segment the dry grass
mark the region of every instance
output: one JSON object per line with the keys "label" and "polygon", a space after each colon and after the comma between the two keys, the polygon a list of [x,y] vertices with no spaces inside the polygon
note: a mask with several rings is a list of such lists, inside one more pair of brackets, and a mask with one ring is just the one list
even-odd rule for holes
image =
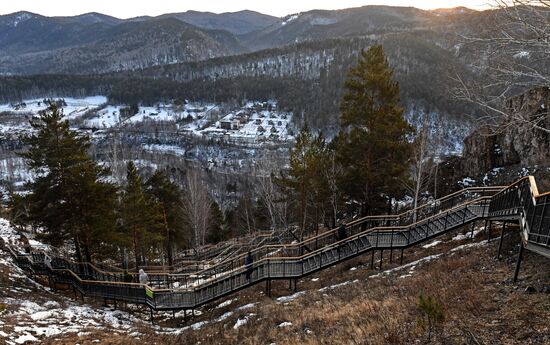
{"label": "dry grass", "polygon": [[[308,290],[305,295],[286,303],[277,303],[274,297],[292,294],[286,281],[273,283],[273,300],[262,294],[263,286],[256,286],[229,298],[239,298],[226,308],[214,308],[217,303],[203,308],[203,315],[190,323],[214,319],[228,311],[235,311],[227,320],[212,323],[197,331],[188,330],[179,335],[160,335],[143,326],[139,339],[121,334],[105,334],[100,331],[78,337],[74,335],[44,341],[44,344],[90,344],[98,338],[102,344],[142,344],[145,338],[149,344],[279,344],[472,344],[472,334],[479,344],[550,344],[550,299],[548,293],[550,285],[550,261],[533,253],[526,253],[519,283],[513,285],[511,278],[514,266],[516,235],[507,238],[504,246],[505,260],[495,261],[497,241],[485,246],[466,249],[445,255],[416,267],[411,277],[399,278],[409,270],[397,271],[385,277],[366,278],[379,272],[370,270],[370,256],[362,257],[318,274],[316,282],[308,278],[299,282],[298,290]],[[425,332],[416,324],[421,314],[416,305],[420,294],[432,297],[443,306],[446,320],[430,343]],[[406,252],[405,263],[430,254],[445,252],[457,242],[446,242],[432,248]],[[356,279],[358,282],[320,292],[318,288]],[[260,302],[255,308],[239,311],[234,308],[250,302]],[[248,317],[248,323],[237,329],[233,327],[237,319]],[[384,254],[384,269],[395,267],[396,263],[389,265],[389,253]],[[282,322],[292,322],[291,326],[282,328],[278,327]],[[534,287],[535,293],[526,292],[527,286]],[[165,325],[173,326],[178,322],[166,321]],[[394,260],[398,261],[400,255],[394,255]],[[351,266],[359,269],[350,271]]]}

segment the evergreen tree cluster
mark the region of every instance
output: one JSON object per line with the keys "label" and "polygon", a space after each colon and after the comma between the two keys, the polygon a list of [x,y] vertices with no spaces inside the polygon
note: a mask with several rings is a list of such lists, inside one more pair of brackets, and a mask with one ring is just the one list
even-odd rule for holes
{"label": "evergreen tree cluster", "polygon": [[[39,236],[48,243],[57,246],[70,244],[74,247],[77,260],[91,262],[96,259],[119,258],[127,266],[131,254],[136,267],[145,264],[152,258],[163,258],[162,264],[174,264],[175,249],[185,249],[193,243],[193,234],[187,230],[190,225],[185,216],[190,211],[185,208],[185,200],[189,193],[172,181],[164,171],[158,170],[144,181],[133,161],[128,161],[126,183],[120,187],[112,182],[110,171],[90,158],[88,151],[90,144],[89,138],[70,130],[68,121],[63,119],[63,114],[54,103],[50,103],[49,108],[30,121],[35,133],[24,140],[29,149],[22,153],[35,177],[26,187],[31,193],[24,195],[12,194],[8,204],[12,222],[17,226],[40,229]],[[224,239],[222,232],[225,219],[217,204],[206,194],[209,207],[207,211],[206,235],[215,240]],[[201,184],[197,188],[205,188]]]}
{"label": "evergreen tree cluster", "polygon": [[[333,227],[346,212],[359,210],[362,216],[391,210],[393,198],[401,197],[405,189],[402,182],[408,179],[414,129],[405,121],[400,101],[400,90],[381,45],[362,52],[358,65],[350,69],[341,106],[340,131],[330,143],[322,133],[313,134],[307,124],[303,126],[290,153],[289,167],[278,174],[273,172],[262,175],[260,186],[264,196],[244,193],[235,209],[225,215],[210,195],[197,171],[186,172],[182,189],[161,170],[144,179],[133,162],[127,164],[126,182],[120,187],[111,182],[109,170],[98,165],[88,156],[89,140],[70,131],[68,123],[54,104],[38,118],[30,121],[36,133],[27,139],[28,150],[24,155],[36,177],[29,185],[30,194],[23,196],[12,195],[9,208],[14,222],[22,226],[30,225],[43,229],[41,236],[54,245],[73,243],[78,260],[92,261],[97,258],[115,257],[127,264],[130,256],[137,266],[150,263],[152,258],[162,258],[162,264],[174,264],[175,249],[201,246],[208,242],[217,242],[242,233],[230,228],[235,227],[251,232],[266,225],[272,228],[279,225],[288,225],[287,218],[298,224],[302,234],[311,229],[317,230],[319,224]],[[273,191],[272,180],[277,190]]]}
{"label": "evergreen tree cluster", "polygon": [[397,197],[401,197],[404,192],[402,181],[408,178],[412,145],[410,141],[414,134],[414,129],[404,120],[403,109],[399,104],[400,96],[399,84],[392,80],[393,72],[384,54],[382,46],[377,45],[363,52],[356,67],[350,68],[341,105],[340,131],[331,143],[327,143],[322,134],[312,135],[307,125],[303,127],[290,154],[289,168],[278,180],[279,185],[292,207],[294,218],[300,225],[302,232],[308,228],[315,227],[321,222],[334,226],[339,216],[344,210],[343,205],[357,205],[362,216],[391,210],[392,200]]}
{"label": "evergreen tree cluster", "polygon": [[[331,136],[338,128],[339,104],[345,90],[346,71],[354,65],[363,48],[382,41],[392,65],[396,66],[395,78],[401,84],[400,95],[405,106],[412,104],[455,117],[461,114],[475,114],[475,107],[450,97],[447,90],[453,86],[452,77],[458,74],[469,80],[478,78],[450,52],[433,45],[433,38],[420,37],[415,33],[401,32],[395,35],[384,35],[377,40],[365,36],[301,42],[297,44],[243,55],[228,56],[196,62],[163,65],[144,69],[97,75],[50,75],[6,76],[0,77],[0,102],[14,102],[50,94],[63,96],[80,97],[99,94],[106,95],[112,104],[134,104],[153,105],[157,103],[184,100],[215,102],[225,102],[251,100],[277,99],[283,109],[292,110],[298,117],[306,120],[312,129],[322,129]],[[429,78],[430,83],[418,83]]]}

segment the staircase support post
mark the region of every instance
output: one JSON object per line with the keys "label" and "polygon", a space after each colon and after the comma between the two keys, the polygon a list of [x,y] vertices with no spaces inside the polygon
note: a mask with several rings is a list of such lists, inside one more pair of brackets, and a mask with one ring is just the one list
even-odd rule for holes
{"label": "staircase support post", "polygon": [[491,234],[490,234],[492,226],[492,221],[489,221],[488,226],[488,228],[486,225],[487,237],[487,242],[489,245],[491,238]]}
{"label": "staircase support post", "polygon": [[501,232],[499,244],[498,248],[497,259],[500,260],[501,258],[501,252],[503,241],[503,237],[505,232],[506,226],[506,222],[503,222],[503,224]]}
{"label": "staircase support post", "polygon": [[383,248],[380,252],[380,263],[379,270],[382,270],[383,256]]}
{"label": "staircase support post", "polygon": [[520,250],[519,252],[515,270],[514,272],[513,281],[515,283],[517,282],[517,278],[519,273],[521,262],[522,261],[524,248],[523,247],[523,243],[520,243]]}
{"label": "staircase support post", "polygon": [[153,310],[151,306],[150,308],[150,312],[151,324],[155,325],[154,324],[154,319]]}
{"label": "staircase support post", "polygon": [[471,239],[475,238],[474,237],[475,222],[476,221],[472,222],[471,233]]}
{"label": "staircase support post", "polygon": [[271,282],[268,278],[268,280],[266,280],[266,295],[269,297],[271,297]]}
{"label": "staircase support post", "polygon": [[294,281],[294,292],[297,292],[297,278],[295,278]]}
{"label": "staircase support post", "polygon": [[374,267],[374,259],[375,251],[373,248],[371,259],[371,263],[370,268],[373,269]]}
{"label": "staircase support post", "polygon": [[392,228],[391,234],[390,249],[390,265],[392,262],[393,246],[393,242],[394,232]]}
{"label": "staircase support post", "polygon": [[403,260],[404,248],[401,249],[400,261],[400,265],[404,264],[403,263]]}

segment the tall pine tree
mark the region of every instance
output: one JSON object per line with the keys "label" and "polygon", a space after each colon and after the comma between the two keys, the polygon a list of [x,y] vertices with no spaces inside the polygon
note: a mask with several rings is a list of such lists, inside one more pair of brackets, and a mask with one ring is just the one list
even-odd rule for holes
{"label": "tall pine tree", "polygon": [[176,244],[183,244],[185,237],[183,233],[183,218],[180,206],[182,195],[178,186],[168,178],[164,172],[158,170],[146,181],[146,192],[157,204],[162,217],[162,227],[163,231],[165,252],[169,266],[173,266],[173,249]]}
{"label": "tall pine tree", "polygon": [[127,182],[122,194],[120,209],[120,215],[121,239],[122,245],[133,253],[136,265],[136,269],[141,265],[146,263],[146,260],[158,245],[162,243],[164,239],[163,233],[164,227],[164,221],[160,205],[152,198],[144,192],[144,186],[141,178],[133,162],[131,160],[127,165]]}
{"label": "tall pine tree", "polygon": [[299,222],[302,235],[309,225],[316,227],[323,213],[324,207],[328,198],[328,187],[324,172],[326,168],[326,144],[322,135],[314,136],[310,131],[306,123],[297,137],[295,146],[291,149],[289,167],[288,171],[283,173],[276,181],[291,205],[295,216]]}
{"label": "tall pine tree", "polygon": [[87,137],[78,135],[70,130],[68,121],[63,120],[63,113],[52,103],[47,110],[42,112],[38,118],[30,121],[35,133],[24,140],[30,149],[21,155],[27,159],[30,168],[35,175],[35,179],[27,185],[32,192],[26,197],[29,204],[29,220],[44,229],[42,235],[46,241],[54,245],[64,244],[68,240],[72,240],[75,246],[77,259],[82,262],[82,245],[88,262],[92,260],[92,248],[99,250],[103,242],[107,240],[112,232],[115,222],[114,211],[116,187],[106,181],[108,170],[97,165],[87,154],[90,143]]}
{"label": "tall pine tree", "polygon": [[399,104],[399,84],[392,80],[393,72],[384,54],[382,46],[376,45],[362,53],[357,66],[350,70],[345,86],[345,92],[341,106],[341,124],[342,130],[336,140],[339,163],[345,168],[340,183],[348,198],[361,203],[361,214],[365,215],[385,207],[400,190],[400,179],[408,173],[410,146],[408,139],[415,131],[404,119],[403,109]]}

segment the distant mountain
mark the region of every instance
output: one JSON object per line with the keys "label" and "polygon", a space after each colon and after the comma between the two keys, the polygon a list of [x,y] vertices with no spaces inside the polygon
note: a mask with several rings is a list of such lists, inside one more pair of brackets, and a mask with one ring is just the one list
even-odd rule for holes
{"label": "distant mountain", "polygon": [[[109,72],[123,70],[130,70],[158,65],[207,59],[219,56],[230,55],[243,50],[233,35],[224,31],[206,31],[173,18],[163,18],[136,22],[124,22],[120,24],[109,26],[100,23],[92,24],[96,29],[94,37],[87,40],[83,44],[56,48],[55,46],[43,51],[33,51],[18,55],[6,56],[0,56],[0,73],[7,74],[67,73],[76,74]],[[89,25],[80,23],[80,27]]]}
{"label": "distant mountain", "polygon": [[47,17],[27,12],[19,12],[11,14],[0,16],[0,56],[10,55],[15,56],[26,53],[43,51],[86,44],[95,40],[112,26],[108,21],[102,21],[97,16],[98,21],[92,22],[89,17]]}
{"label": "distant mountain", "polygon": [[248,51],[241,44],[238,36],[266,28],[279,21],[278,18],[251,11],[217,14],[205,12],[187,11],[189,12],[167,14],[156,17],[143,16],[125,20],[97,13],[88,13],[71,17],[48,17],[28,12],[21,12],[0,16],[0,74],[71,73],[79,74],[108,72],[133,69],[173,63],[208,59]]}
{"label": "distant mountain", "polygon": [[465,14],[469,14],[477,12],[477,11],[465,7],[459,6],[461,7],[449,8],[443,8],[432,10],[431,12],[437,15],[444,16],[456,15]]}
{"label": "distant mountain", "polygon": [[0,74],[22,74],[55,73],[87,74],[139,69],[155,66],[197,61],[301,43],[344,38],[364,37],[379,38],[384,35],[406,32],[417,32],[422,36],[438,35],[438,44],[450,49],[456,45],[456,32],[477,32],[481,24],[478,12],[464,8],[446,9],[427,11],[409,7],[366,6],[341,10],[315,10],[278,18],[251,11],[218,14],[192,11],[166,14],[154,18],[146,16],[124,20],[96,13],[89,13],[73,17],[46,17],[28,12],[20,12],[0,17]]}
{"label": "distant mountain", "polygon": [[236,35],[240,35],[263,29],[281,21],[278,18],[252,11],[246,10],[232,13],[224,13],[218,14],[207,12],[188,11],[183,13],[173,13],[160,16],[160,18],[172,17],[201,28],[205,29],[224,30]]}
{"label": "distant mountain", "polygon": [[97,24],[116,25],[122,23],[124,20],[114,17],[106,15],[100,13],[92,12],[93,13],[88,13],[72,17],[64,17],[78,21],[83,24]]}
{"label": "distant mountain", "polygon": [[[2,78],[0,82],[0,98],[9,101],[41,96],[48,94],[74,96],[106,94],[111,102],[153,104],[160,101],[191,99],[218,102],[277,98],[280,106],[293,111],[315,128],[326,129],[326,133],[334,133],[338,125],[339,106],[348,69],[356,63],[361,50],[375,44],[382,44],[401,87],[402,102],[411,121],[421,114],[432,114],[440,121],[445,122],[454,134],[448,136],[447,146],[451,151],[465,131],[464,117],[475,114],[477,110],[452,98],[453,79],[457,74],[467,81],[484,79],[492,60],[491,48],[482,43],[466,44],[462,37],[493,34],[499,20],[494,11],[478,12],[460,8],[447,10],[426,11],[409,7],[367,6],[335,11],[311,11],[281,18],[262,28],[240,35],[221,29],[220,22],[211,25],[212,31],[196,25],[207,26],[209,15],[202,13],[185,13],[203,21],[190,25],[174,14],[153,18],[143,17],[127,20],[115,25],[108,21],[98,21],[94,25],[102,29],[94,41],[77,46],[0,58],[0,73],[9,74],[68,73],[68,75]],[[110,72],[102,75],[84,75]]]}
{"label": "distant mountain", "polygon": [[252,50],[269,48],[306,41],[343,37],[358,36],[381,32],[411,30],[417,29],[425,26],[436,19],[436,15],[430,12],[410,7],[367,6],[363,7],[332,11],[324,10],[316,10],[288,16],[266,28],[246,35],[242,39],[243,44]]}

